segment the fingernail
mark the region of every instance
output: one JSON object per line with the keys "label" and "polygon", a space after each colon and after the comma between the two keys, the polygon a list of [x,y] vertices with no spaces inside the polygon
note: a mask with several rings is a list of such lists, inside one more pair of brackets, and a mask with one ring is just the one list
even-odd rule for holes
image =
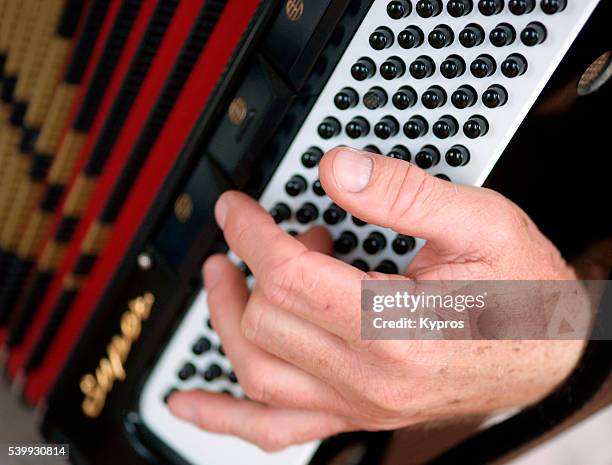
{"label": "fingernail", "polygon": [[217,223],[222,230],[224,227],[228,206],[227,208],[227,203],[223,195],[216,201],[215,207],[215,218]]}
{"label": "fingernail", "polygon": [[351,149],[343,149],[336,154],[333,163],[333,170],[335,178],[341,190],[352,193],[360,192],[366,188],[370,180],[373,167],[373,162],[370,156],[366,153]]}
{"label": "fingernail", "polygon": [[219,281],[220,277],[220,273],[216,266],[212,260],[207,260],[204,265],[204,285],[206,289],[211,289],[216,286]]}
{"label": "fingernail", "polygon": [[188,422],[193,423],[197,423],[198,421],[197,415],[195,410],[190,402],[183,399],[175,394],[173,399],[171,403],[171,410],[174,415],[179,418]]}

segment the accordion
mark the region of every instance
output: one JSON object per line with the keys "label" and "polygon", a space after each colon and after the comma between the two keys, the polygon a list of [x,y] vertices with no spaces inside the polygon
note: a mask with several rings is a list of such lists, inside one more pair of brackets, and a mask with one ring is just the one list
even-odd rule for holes
{"label": "accordion", "polygon": [[[239,189],[258,199],[284,230],[297,234],[318,223],[330,229],[337,257],[359,268],[393,274],[403,271],[424,242],[353,218],[328,199],[318,179],[317,166],[325,151],[343,144],[405,160],[446,181],[482,186],[499,160],[513,157],[521,140],[532,140],[543,107],[570,94],[599,109],[597,94],[612,70],[608,26],[610,3],[603,0],[284,0],[0,0],[0,64],[2,68],[0,114],[0,355],[4,373],[24,402],[41,410],[43,432],[49,440],[70,443],[73,463],[104,463],[220,465],[225,464],[298,465],[329,463],[346,451],[353,451],[343,463],[378,463],[387,440],[387,433],[353,433],[268,454],[241,440],[200,431],[171,416],[165,401],[174,390],[198,388],[244,395],[208,317],[206,293],[201,287],[200,268],[207,255],[228,250],[212,215],[215,202],[224,190]],[[561,111],[571,119],[571,109],[561,103]]]}

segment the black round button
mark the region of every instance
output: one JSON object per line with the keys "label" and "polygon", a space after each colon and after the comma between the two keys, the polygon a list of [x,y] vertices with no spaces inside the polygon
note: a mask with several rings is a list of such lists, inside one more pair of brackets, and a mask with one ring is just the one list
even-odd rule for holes
{"label": "black round button", "polygon": [[412,9],[412,3],[408,0],[394,0],[389,3],[386,10],[389,17],[395,20],[403,18],[407,16],[411,13]]}
{"label": "black round button", "polygon": [[400,77],[404,74],[405,70],[405,64],[401,58],[395,56],[391,57],[381,64],[380,69],[380,73],[382,77],[386,80],[390,80],[395,79]]}
{"label": "black round button", "polygon": [[410,161],[411,157],[411,155],[409,151],[405,146],[401,145],[394,145],[388,154],[389,157],[405,161]]}
{"label": "black round button", "polygon": [[334,242],[334,251],[339,254],[347,254],[356,248],[358,244],[358,240],[356,235],[349,231],[343,231],[340,235]]}
{"label": "black round button", "polygon": [[428,18],[436,16],[440,14],[443,8],[441,0],[420,0],[416,5],[416,10],[417,14],[423,18]]}
{"label": "black round button", "polygon": [[341,127],[340,123],[336,118],[332,117],[326,117],[323,122],[319,124],[318,129],[318,133],[321,138],[325,139],[329,139],[338,135],[341,131]]}
{"label": "black round button", "polygon": [[454,92],[451,97],[451,101],[454,106],[459,109],[463,109],[472,106],[476,103],[478,97],[475,89],[468,85],[462,85]]}
{"label": "black round button", "polygon": [[543,12],[550,15],[557,13],[564,10],[567,5],[567,0],[542,0],[540,5]]}
{"label": "black round button", "polygon": [[163,401],[166,405],[167,404],[170,397],[176,392],[178,392],[178,389],[176,388],[170,388],[163,397]]}
{"label": "black round button", "polygon": [[236,375],[234,371],[233,370],[228,373],[227,377],[230,382],[234,384],[238,383],[238,380]]}
{"label": "black round button", "polygon": [[435,69],[435,64],[432,59],[427,56],[422,56],[418,57],[415,61],[411,63],[410,68],[410,74],[416,79],[421,79],[429,77],[434,73]]}
{"label": "black round button", "polygon": [[502,74],[506,77],[511,78],[517,77],[525,73],[528,66],[526,58],[520,54],[510,54],[507,59],[502,62],[501,67]]}
{"label": "black round button", "polygon": [[208,338],[204,337],[200,337],[193,345],[192,348],[192,352],[196,355],[200,355],[210,350],[212,345],[211,346],[211,342]]}
{"label": "black round button", "polygon": [[447,175],[440,173],[433,176],[439,179],[450,182],[451,180]]}
{"label": "black round button", "polygon": [[428,123],[423,117],[416,115],[409,119],[404,125],[403,130],[405,135],[410,139],[416,139],[423,136],[427,133],[428,129]]}
{"label": "black round button", "polygon": [[497,47],[501,47],[509,45],[513,43],[516,38],[516,32],[513,26],[507,23],[500,23],[493,29],[490,31],[489,38],[492,44]]}
{"label": "black round button", "polygon": [[468,14],[472,11],[473,5],[472,0],[450,0],[447,5],[447,11],[451,16],[456,17],[460,17]]}
{"label": "black round button", "polygon": [[432,125],[432,131],[437,138],[444,139],[451,137],[457,134],[459,127],[457,120],[453,117],[449,115],[443,115],[437,122]]}
{"label": "black round button", "polygon": [[350,138],[355,139],[365,136],[369,133],[370,127],[368,122],[365,118],[361,117],[355,117],[346,125],[345,132]]}
{"label": "black round button", "polygon": [[282,203],[278,203],[269,211],[274,220],[277,224],[287,220],[291,217],[291,210],[286,204]]}
{"label": "black round button", "polygon": [[357,93],[353,88],[345,87],[339,92],[335,95],[334,99],[334,103],[337,108],[341,110],[345,110],[349,108],[354,107],[359,102],[359,97]]}
{"label": "black round button", "polygon": [[443,76],[448,79],[456,78],[464,74],[466,67],[465,61],[458,55],[450,55],[441,63],[440,67],[440,71]]}
{"label": "black round button", "polygon": [[392,103],[397,109],[404,110],[410,107],[414,106],[417,101],[417,93],[412,87],[408,86],[403,86],[392,96]]}
{"label": "black round button", "polygon": [[446,152],[445,159],[448,165],[453,167],[457,167],[465,165],[469,162],[470,156],[469,150],[465,146],[457,144],[453,146]]}
{"label": "black round button", "polygon": [[418,47],[423,44],[424,40],[424,33],[419,27],[415,26],[409,26],[404,29],[398,34],[398,43],[402,48],[406,49],[410,49]]}
{"label": "black round button", "polygon": [[317,179],[312,185],[312,189],[316,196],[323,196],[326,194],[324,190],[320,181],[320,180]]}
{"label": "black round button", "polygon": [[226,354],[222,345],[219,345],[217,349],[218,353],[225,358]]}
{"label": "black round button", "polygon": [[248,277],[249,276],[253,273],[252,272],[245,262],[240,262],[238,266],[238,267],[242,272],[244,275]]}
{"label": "black round button", "polygon": [[184,381],[190,378],[195,375],[196,371],[195,367],[192,363],[188,362],[179,370],[178,374],[178,378],[183,381]]}
{"label": "black round button", "polygon": [[360,259],[355,259],[355,260],[351,262],[351,265],[360,270],[364,272],[366,272],[370,271],[370,269],[368,265],[364,260]]}
{"label": "black round button", "polygon": [[438,108],[442,106],[446,103],[447,98],[446,93],[442,87],[438,86],[432,86],[423,93],[421,97],[421,101],[424,106],[429,109],[433,109]]}
{"label": "black round button", "polygon": [[388,274],[398,274],[399,270],[396,264],[390,260],[385,260],[381,261],[381,262],[375,269],[376,273],[377,272]]}
{"label": "black round button", "polygon": [[302,176],[298,175],[294,175],[285,185],[285,190],[288,195],[292,197],[298,196],[300,194],[306,191],[307,187],[307,182]]}
{"label": "black round button", "polygon": [[515,15],[521,15],[529,13],[535,8],[536,0],[510,0],[508,3],[508,9]]}
{"label": "black round button", "polygon": [[364,94],[363,99],[363,103],[366,108],[370,110],[374,110],[382,107],[386,104],[388,99],[387,94],[383,88],[379,87],[373,87]]}
{"label": "black round button", "polygon": [[378,232],[373,232],[363,241],[363,248],[367,253],[372,255],[377,253],[383,250],[386,246],[387,242],[385,236]]}
{"label": "black round button", "polygon": [[438,164],[440,160],[440,154],[438,150],[435,146],[431,145],[426,145],[416,154],[415,158],[415,162],[419,167],[423,169],[427,169],[432,167]]}
{"label": "black round button", "polygon": [[410,236],[400,234],[393,240],[392,244],[392,248],[395,253],[399,255],[403,255],[413,250],[416,246],[416,242],[414,238]]}
{"label": "black round button", "polygon": [[547,36],[547,31],[544,25],[538,22],[530,22],[526,27],[521,33],[521,40],[525,46],[534,46],[540,44],[544,42]]}
{"label": "black round button", "polygon": [[366,57],[361,57],[351,68],[351,74],[354,79],[361,81],[373,77],[376,71],[376,66],[374,62],[370,59]]}
{"label": "black round button", "polygon": [[478,78],[482,78],[490,76],[496,71],[496,63],[493,57],[489,55],[485,54],[481,54],[473,61],[470,67],[471,72],[474,76]]}
{"label": "black round button", "polygon": [[311,222],[317,219],[319,213],[317,207],[313,204],[307,201],[296,213],[296,218],[298,222],[302,224],[306,224]]}
{"label": "black round button", "polygon": [[366,225],[367,223],[364,221],[354,216],[352,216],[352,221],[356,226],[361,227]]}
{"label": "black round button", "polygon": [[309,168],[313,168],[318,165],[323,155],[323,151],[316,147],[310,147],[307,151],[302,154],[301,161],[304,167]]}
{"label": "black round button", "polygon": [[493,85],[483,92],[482,101],[485,106],[489,108],[494,108],[502,106],[507,102],[508,98],[508,94],[506,90],[503,86],[499,85]]}
{"label": "black round button", "polygon": [[482,116],[478,115],[474,115],[467,120],[464,124],[463,129],[464,133],[468,138],[473,139],[484,136],[488,132],[489,126],[488,121]]}
{"label": "black round button", "polygon": [[451,28],[445,25],[438,25],[429,33],[428,37],[428,41],[431,46],[436,49],[440,49],[451,45],[454,39],[454,34]]}
{"label": "black round button", "polygon": [[486,16],[490,16],[498,14],[503,10],[504,4],[504,0],[480,0],[478,6],[479,11]]}
{"label": "black round button", "polygon": [[378,154],[382,154],[381,150],[376,146],[372,144],[369,144],[363,147],[363,151],[366,151],[372,153]]}
{"label": "black round button", "polygon": [[480,45],[484,41],[485,33],[483,29],[480,25],[473,23],[469,23],[459,34],[459,41],[464,47],[469,48]]}
{"label": "black round button", "polygon": [[388,28],[384,26],[380,26],[369,36],[369,42],[371,47],[376,50],[382,50],[389,47],[393,44],[394,40],[394,36],[392,31]]}
{"label": "black round button", "polygon": [[218,364],[213,363],[205,370],[203,374],[203,379],[204,377],[205,381],[210,382],[222,376],[223,372],[221,368]]}
{"label": "black round button", "polygon": [[211,319],[210,318],[210,317],[206,319],[206,326],[210,329],[214,330]]}
{"label": "black round button", "polygon": [[396,135],[399,131],[399,124],[397,120],[393,116],[387,115],[380,120],[374,127],[374,132],[376,136],[382,139],[388,139],[388,138]]}
{"label": "black round button", "polygon": [[331,204],[323,213],[323,218],[326,223],[330,225],[335,225],[344,220],[346,216],[346,212],[341,208],[335,204]]}

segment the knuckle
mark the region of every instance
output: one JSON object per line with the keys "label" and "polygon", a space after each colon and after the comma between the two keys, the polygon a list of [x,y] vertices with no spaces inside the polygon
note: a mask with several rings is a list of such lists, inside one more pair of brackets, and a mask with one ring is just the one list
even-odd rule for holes
{"label": "knuckle", "polygon": [[302,253],[287,260],[272,269],[264,279],[263,288],[263,293],[271,304],[285,308],[291,307],[298,292],[308,292],[314,288],[318,279],[318,272],[313,269],[311,274],[307,268],[307,263],[309,258],[313,252],[305,250]]}
{"label": "knuckle", "polygon": [[280,428],[273,428],[269,427],[264,430],[257,444],[265,451],[268,452],[277,452],[289,446],[292,442],[286,433]]}
{"label": "knuckle", "polygon": [[249,341],[256,344],[261,333],[261,322],[263,315],[261,307],[256,305],[248,305],[241,319],[241,330],[244,337]]}
{"label": "knuckle", "polygon": [[248,398],[256,402],[265,403],[268,399],[268,391],[266,387],[265,383],[261,377],[257,375],[252,373],[252,371],[247,371],[240,379],[240,383],[243,391]]}

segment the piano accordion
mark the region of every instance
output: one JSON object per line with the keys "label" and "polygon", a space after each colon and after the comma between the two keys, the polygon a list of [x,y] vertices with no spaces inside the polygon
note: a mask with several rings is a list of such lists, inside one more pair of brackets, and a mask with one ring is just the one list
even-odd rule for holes
{"label": "piano accordion", "polygon": [[[214,465],[243,463],[300,465],[329,463],[350,452],[344,463],[378,463],[389,435],[382,433],[355,433],[268,454],[241,440],[196,430],[170,415],[165,400],[176,389],[202,388],[244,395],[210,321],[199,271],[206,256],[227,249],[212,214],[215,201],[224,190],[241,189],[258,199],[286,231],[294,235],[320,223],[333,235],[335,255],[361,269],[401,273],[423,244],[423,239],[396,234],[350,216],[327,198],[316,173],[319,160],[332,147],[346,145],[406,160],[449,182],[483,185],[500,157],[511,158],[519,140],[542,119],[537,110],[567,92],[598,107],[596,92],[611,70],[610,42],[606,29],[611,7],[603,0],[285,0],[0,0],[0,339],[2,368],[22,400],[42,411],[42,430],[49,440],[71,443],[71,461],[84,464],[120,463]],[[250,280],[248,269],[228,251]]]}

